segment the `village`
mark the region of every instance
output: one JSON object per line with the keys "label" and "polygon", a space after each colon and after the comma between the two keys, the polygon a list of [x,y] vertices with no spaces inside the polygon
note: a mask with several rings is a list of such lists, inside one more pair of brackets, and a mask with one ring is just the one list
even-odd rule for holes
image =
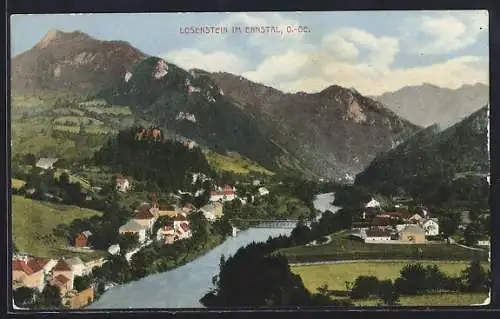
{"label": "village", "polygon": [[[256,195],[238,197],[236,187],[228,185],[220,186],[214,185],[208,197],[208,203],[199,208],[190,203],[185,204],[160,202],[156,193],[152,191],[150,202],[144,202],[137,206],[134,212],[134,217],[130,219],[118,229],[119,236],[133,236],[135,244],[125,252],[118,243],[110,243],[107,252],[108,256],[124,255],[126,259],[130,264],[133,255],[154,242],[167,246],[179,241],[191,238],[190,215],[196,212],[202,213],[206,220],[212,223],[224,217],[223,208],[225,202],[239,200],[243,206],[248,202],[253,202],[256,197],[269,195],[269,190],[264,187],[258,187],[261,181],[255,180],[253,184],[257,190]],[[59,291],[63,305],[72,309],[78,309],[86,306],[94,301],[96,288],[93,284],[80,290],[75,284],[79,277],[90,275],[92,271],[108,262],[108,258],[103,257],[85,262],[78,257],[52,259],[33,256],[27,253],[19,252],[13,255],[12,268],[13,290],[23,287],[35,289],[41,293],[47,285],[55,286]],[[91,237],[95,235],[87,229],[82,229],[80,233],[74,238],[67,249],[73,253],[92,252]],[[133,190],[132,182],[122,174],[118,172],[115,176],[114,184],[115,192],[124,195]],[[58,160],[51,158],[41,158],[36,162],[36,167],[46,170],[54,169],[54,164]],[[189,194],[195,197],[203,194],[204,190],[200,188],[195,195],[178,189],[178,195],[170,194],[173,199],[180,199],[182,194]],[[202,174],[193,174],[193,184],[198,178],[213,181]],[[237,229],[233,226],[232,236],[236,236]],[[111,288],[113,283],[106,285],[105,289]],[[55,200],[51,193],[46,197]]]}
{"label": "village", "polygon": [[[353,219],[352,227],[350,231],[351,236],[362,240],[366,243],[381,244],[424,244],[441,243],[445,241],[449,243],[455,243],[453,239],[448,237],[444,237],[440,229],[439,218],[433,217],[428,208],[419,204],[411,214],[407,205],[413,199],[395,197],[392,210],[383,209],[380,202],[373,198],[365,204],[360,217]],[[459,228],[465,228],[467,224],[470,224],[469,211],[464,211],[461,215],[461,219]],[[489,240],[485,238],[480,238],[477,242],[477,246],[490,246]]]}

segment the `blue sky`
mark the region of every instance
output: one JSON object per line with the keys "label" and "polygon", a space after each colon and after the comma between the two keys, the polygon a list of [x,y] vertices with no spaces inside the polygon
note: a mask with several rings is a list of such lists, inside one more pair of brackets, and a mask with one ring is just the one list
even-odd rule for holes
{"label": "blue sky", "polygon": [[[264,83],[285,91],[318,91],[332,84],[355,87],[364,94],[379,94],[383,92],[396,90],[407,85],[418,85],[426,82],[445,87],[455,88],[465,84],[488,83],[488,16],[486,11],[366,11],[362,12],[289,12],[257,13],[175,13],[133,14],[17,15],[11,17],[11,47],[13,56],[29,49],[42,39],[47,32],[53,29],[64,31],[81,30],[100,40],[123,40],[129,42],[145,53],[162,57],[185,68],[199,67],[211,71],[225,71],[242,75],[252,80]],[[279,35],[273,34],[248,34],[206,35],[180,34],[179,28],[187,26],[217,26],[278,25],[284,31],[288,25],[306,25],[312,31],[308,33]]]}

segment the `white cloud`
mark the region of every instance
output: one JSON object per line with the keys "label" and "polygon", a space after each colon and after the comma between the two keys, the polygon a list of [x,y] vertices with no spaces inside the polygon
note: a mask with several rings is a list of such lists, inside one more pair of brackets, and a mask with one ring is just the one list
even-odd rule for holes
{"label": "white cloud", "polygon": [[312,74],[305,75],[299,79],[287,82],[282,82],[278,88],[286,92],[304,91],[309,92],[318,92],[330,85],[335,84],[347,87],[354,87],[364,95],[378,95],[390,91],[394,91],[409,85],[420,85],[426,83],[432,83],[438,86],[455,89],[465,84],[481,83],[488,84],[489,82],[487,67],[488,63],[487,59],[473,56],[464,56],[428,66],[392,69],[378,69],[365,63],[351,64],[343,62],[332,62],[324,64],[322,77]]}
{"label": "white cloud", "polygon": [[463,49],[475,43],[480,34],[488,30],[488,11],[456,11],[458,12],[436,13],[430,14],[408,19],[403,28],[404,39],[409,51],[418,52],[424,54],[440,54],[452,52]]}
{"label": "white cloud", "polygon": [[247,65],[245,60],[232,53],[219,51],[209,53],[205,53],[196,49],[179,49],[181,50],[170,51],[161,56],[170,62],[175,64],[185,69],[198,68],[211,72],[224,71],[228,71],[236,73],[241,73],[247,69]]}
{"label": "white cloud", "polygon": [[[403,49],[418,52],[434,52],[456,50],[476,41],[479,33],[487,28],[487,17],[481,11],[471,13],[450,13],[435,15],[427,13],[411,21],[419,23],[414,26],[412,33],[408,32],[399,38],[375,35],[365,30],[350,27],[337,29],[319,38],[319,42],[316,46],[306,42],[302,36],[288,38],[279,40],[271,35],[246,35],[247,41],[253,55],[230,53],[239,50],[229,46],[234,42],[215,38],[207,41],[213,46],[202,45],[197,49],[186,49],[169,52],[164,56],[171,61],[185,68],[197,67],[210,71],[225,71],[242,75],[250,80],[274,87],[286,92],[318,92],[333,84],[354,88],[366,95],[378,95],[388,91],[395,91],[405,86],[429,83],[448,88],[457,88],[465,84],[483,83],[488,85],[488,58],[468,55],[453,58],[430,65],[394,68],[393,63],[397,54]],[[236,25],[297,24],[293,21],[284,19],[277,13],[257,14],[239,13],[229,16],[222,24],[229,26]],[[431,41],[417,44],[415,34],[425,34]],[[259,61],[259,53],[266,57]],[[249,63],[258,60],[257,64]]]}
{"label": "white cloud", "polygon": [[[230,49],[228,41],[229,38],[234,39],[238,37],[248,45],[257,49],[259,53],[266,55],[272,54],[279,50],[291,49],[304,45],[305,33],[286,33],[286,27],[301,25],[297,20],[283,18],[281,14],[276,12],[260,12],[256,13],[231,13],[218,24],[227,26],[230,31],[233,26],[239,26],[243,29],[241,34],[237,33],[223,35],[215,37],[202,39],[199,44],[199,47],[204,49],[213,50],[222,48],[226,49]],[[283,31],[283,35],[275,33],[245,33],[245,26],[253,27],[264,26],[277,26]]]}

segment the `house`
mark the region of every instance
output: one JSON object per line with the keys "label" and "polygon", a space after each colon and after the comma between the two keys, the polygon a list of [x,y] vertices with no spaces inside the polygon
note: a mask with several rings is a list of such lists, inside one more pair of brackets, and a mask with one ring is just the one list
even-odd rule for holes
{"label": "house", "polygon": [[41,168],[45,170],[52,169],[54,169],[53,165],[59,160],[56,158],[40,158],[36,163],[36,167]]}
{"label": "house", "polygon": [[260,187],[258,190],[260,196],[264,196],[269,194],[270,193],[268,189],[264,187]]}
{"label": "house", "polygon": [[124,178],[123,175],[119,174],[120,175],[117,175],[115,180],[116,186],[115,185],[116,190],[122,192],[126,192],[129,190],[130,186],[128,179]]}
{"label": "house", "polygon": [[261,183],[261,181],[257,179],[255,180],[253,180],[252,183],[253,186],[259,186]]}
{"label": "house", "polygon": [[365,230],[366,236],[364,239],[365,242],[378,241],[387,241],[391,240],[391,232],[386,229],[373,228]]}
{"label": "house", "polygon": [[115,244],[110,246],[109,245],[108,252],[109,254],[114,255],[118,255],[120,252],[120,248],[119,244]]}
{"label": "house", "polygon": [[472,223],[472,221],[470,215],[470,211],[465,211],[461,212],[461,217],[460,226],[464,227],[471,223]]}
{"label": "house", "polygon": [[70,297],[69,301],[68,299],[69,307],[72,309],[79,309],[86,306],[94,301],[94,288],[90,287]]}
{"label": "house", "polygon": [[107,259],[103,257],[100,258],[91,260],[85,263],[85,273],[87,274],[91,272],[94,269],[98,267],[102,267],[107,261]]}
{"label": "house", "polygon": [[221,218],[223,215],[223,207],[222,203],[218,202],[214,202],[206,205],[201,208],[200,207],[200,212],[202,212],[207,220],[211,221],[215,221],[217,219]]}
{"label": "house", "polygon": [[58,287],[60,291],[60,295],[63,296],[67,294],[68,292],[72,290],[72,280],[63,275],[59,274],[61,275],[54,276],[50,283],[53,287],[54,286]]}
{"label": "house", "polygon": [[122,225],[119,229],[119,234],[123,235],[126,234],[137,234],[138,236],[138,240],[141,244],[145,241],[146,237],[146,231],[148,227],[138,223],[135,219],[130,219],[126,224]]}
{"label": "house", "polygon": [[365,208],[380,208],[380,203],[376,200],[373,198],[366,204],[365,203]]}
{"label": "house", "polygon": [[424,221],[424,219],[420,214],[416,213],[415,214],[411,216],[408,220],[413,223],[418,223]]}
{"label": "house", "polygon": [[147,203],[143,203],[143,204],[139,206],[138,210],[136,210],[136,215],[134,219],[137,223],[143,226],[144,226],[150,231],[152,230],[155,220],[156,222],[158,212],[151,205]]}
{"label": "house", "polygon": [[434,218],[432,219],[428,219],[421,222],[421,225],[425,232],[426,236],[435,236],[439,235],[439,227],[438,220]]}
{"label": "house", "polygon": [[412,217],[412,214],[406,211],[401,211],[403,212],[382,212],[377,215],[378,216],[383,217],[387,217],[393,219],[407,221]]}
{"label": "house", "polygon": [[393,220],[389,217],[383,216],[375,216],[372,220],[370,224],[373,227],[390,227],[394,224]]}
{"label": "house", "polygon": [[83,276],[87,274],[85,263],[78,257],[73,257],[75,258],[66,259],[66,263],[71,267],[74,276]]}
{"label": "house", "polygon": [[404,228],[401,232],[400,239],[403,241],[411,242],[416,243],[424,243],[425,241],[425,232],[423,228],[418,224],[412,224]]}
{"label": "house", "polygon": [[37,289],[42,292],[45,284],[45,275],[46,271],[44,267],[48,264],[49,260],[45,259],[23,256],[25,257],[19,257],[13,260],[12,267],[12,279],[14,287],[12,288],[17,288],[21,286]]}
{"label": "house", "polygon": [[178,239],[175,231],[173,227],[169,225],[166,225],[158,229],[157,234],[157,240],[159,241],[164,240],[165,244],[166,245],[171,244],[176,240]]}
{"label": "house", "polygon": [[63,258],[60,258],[57,263],[52,270],[52,279],[51,284],[59,287],[61,291],[61,295],[63,295],[68,291],[73,289],[73,285],[74,275],[73,270],[70,264]]}
{"label": "house", "polygon": [[217,190],[211,191],[210,196],[210,200],[211,202],[224,201],[231,201],[235,199],[236,197],[236,191],[235,187],[231,187],[231,186],[226,185],[222,188],[218,188]]}
{"label": "house", "polygon": [[160,204],[158,207],[158,216],[164,216],[173,217],[177,216],[180,212],[180,210],[174,205]]}
{"label": "house", "polygon": [[173,220],[173,225],[174,229],[178,229],[182,223],[185,223],[189,224],[189,222],[186,216],[182,215],[183,214],[178,214]]}
{"label": "house", "polygon": [[185,239],[190,238],[192,237],[192,233],[189,224],[185,222],[184,222],[180,224],[177,230],[178,236],[179,234],[179,239]]}
{"label": "house", "polygon": [[81,248],[82,247],[87,247],[88,245],[88,240],[91,235],[92,237],[92,233],[90,231],[86,230],[78,234],[76,238],[75,239],[75,247]]}

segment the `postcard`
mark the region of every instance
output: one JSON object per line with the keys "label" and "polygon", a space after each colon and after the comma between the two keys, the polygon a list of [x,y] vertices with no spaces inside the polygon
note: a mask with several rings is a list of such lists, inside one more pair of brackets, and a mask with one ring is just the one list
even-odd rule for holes
{"label": "postcard", "polygon": [[130,13],[11,15],[11,211],[12,238],[11,283],[14,309],[23,310],[218,309],[312,307],[386,307],[488,305],[491,276],[490,264],[489,55],[487,11],[342,11],[333,12]]}

